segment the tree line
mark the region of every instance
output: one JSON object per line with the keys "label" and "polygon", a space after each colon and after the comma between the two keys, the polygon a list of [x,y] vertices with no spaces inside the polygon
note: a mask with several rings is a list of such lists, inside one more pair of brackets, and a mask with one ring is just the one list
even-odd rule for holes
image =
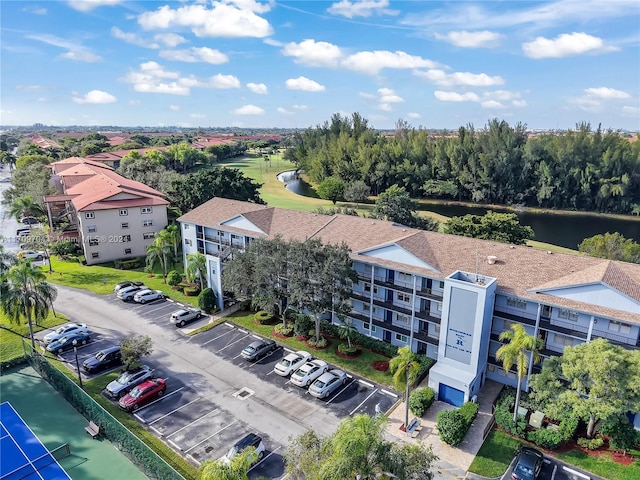
{"label": "tree line", "polygon": [[538,207],[628,214],[640,208],[640,141],[631,142],[618,132],[610,130],[592,129],[589,123],[579,123],[575,130],[531,136],[520,122],[512,126],[503,120],[492,119],[480,130],[470,124],[459,128],[457,134],[433,134],[422,128],[413,128],[400,119],[393,134],[385,135],[373,129],[363,117],[355,113],[350,117],[334,114],[330,121],[295,135],[285,157],[307,173],[315,184],[333,176],[347,184],[362,180],[376,196],[393,185],[404,187],[413,198],[438,198],[479,203],[510,204]]}

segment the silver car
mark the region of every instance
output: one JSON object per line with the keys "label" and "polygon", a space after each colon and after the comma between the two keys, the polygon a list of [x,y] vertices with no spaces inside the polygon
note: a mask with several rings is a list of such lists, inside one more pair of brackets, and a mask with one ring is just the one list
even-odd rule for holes
{"label": "silver car", "polygon": [[198,309],[189,307],[184,308],[176,311],[171,314],[170,319],[171,323],[172,323],[178,327],[182,327],[188,323],[200,319],[204,315],[202,311]]}
{"label": "silver car", "polygon": [[105,393],[111,398],[118,399],[124,396],[132,389],[139,384],[148,379],[153,375],[153,371],[148,365],[143,365],[137,368],[123,372],[117,379],[109,383],[105,389]]}
{"label": "silver car", "polygon": [[320,377],[315,380],[308,390],[311,395],[317,398],[324,398],[328,396],[341,386],[346,385],[348,378],[346,373],[338,369],[334,369],[324,373]]}
{"label": "silver car", "polygon": [[327,363],[321,360],[316,359],[306,363],[299,368],[292,374],[290,379],[291,383],[300,387],[307,387],[321,375],[329,369],[329,367]]}
{"label": "silver car", "polygon": [[292,353],[290,353],[283,358],[275,365],[274,369],[274,373],[284,377],[288,376],[296,370],[302,365],[308,361],[312,360],[312,355],[305,351],[299,351]]}
{"label": "silver car", "polygon": [[87,333],[87,325],[85,324],[68,323],[59,327],[54,331],[47,334],[43,337],[43,341],[45,345],[47,345],[69,334],[80,332]]}
{"label": "silver car", "polygon": [[130,285],[132,286],[124,287],[117,291],[117,297],[124,301],[129,301],[133,300],[135,294],[140,291],[149,289],[143,285]]}

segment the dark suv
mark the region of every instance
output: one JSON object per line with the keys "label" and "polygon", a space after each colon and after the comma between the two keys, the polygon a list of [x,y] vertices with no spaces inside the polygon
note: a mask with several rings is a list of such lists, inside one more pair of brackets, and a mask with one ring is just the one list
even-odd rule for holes
{"label": "dark suv", "polygon": [[529,447],[521,447],[516,457],[511,479],[518,480],[536,480],[542,468],[544,457],[542,453],[536,449]]}
{"label": "dark suv", "polygon": [[253,342],[245,347],[241,353],[242,357],[250,361],[254,361],[259,359],[278,348],[277,344],[273,340],[267,339],[262,339]]}
{"label": "dark suv", "polygon": [[121,365],[121,350],[120,346],[116,345],[104,349],[100,351],[94,356],[87,359],[83,362],[83,369],[89,373],[94,373],[105,369],[109,367]]}

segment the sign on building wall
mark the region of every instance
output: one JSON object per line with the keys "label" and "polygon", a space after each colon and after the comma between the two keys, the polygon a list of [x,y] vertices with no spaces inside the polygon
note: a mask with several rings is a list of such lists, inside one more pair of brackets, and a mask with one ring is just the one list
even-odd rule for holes
{"label": "sign on building wall", "polygon": [[448,326],[446,340],[445,357],[468,365],[471,365],[471,351],[473,340],[473,333],[475,321],[478,295],[477,292],[452,287],[449,305]]}

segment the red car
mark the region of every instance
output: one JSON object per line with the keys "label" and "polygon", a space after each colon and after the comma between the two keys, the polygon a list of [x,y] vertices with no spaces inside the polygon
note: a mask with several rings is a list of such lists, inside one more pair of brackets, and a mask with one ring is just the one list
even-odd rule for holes
{"label": "red car", "polygon": [[166,383],[164,379],[158,378],[147,380],[141,383],[130,391],[130,392],[119,400],[119,406],[126,411],[130,411],[135,410],[156,398],[161,397],[166,390]]}

